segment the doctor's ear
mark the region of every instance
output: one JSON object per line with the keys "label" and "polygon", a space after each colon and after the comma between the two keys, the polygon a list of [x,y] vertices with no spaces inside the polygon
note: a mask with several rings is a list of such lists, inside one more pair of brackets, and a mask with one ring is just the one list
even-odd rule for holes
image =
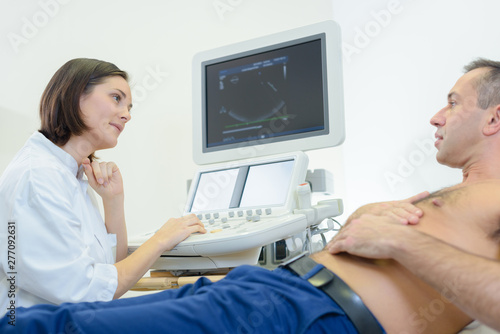
{"label": "doctor's ear", "polygon": [[500,132],[500,105],[498,105],[494,108],[492,108],[488,115],[487,122],[483,129],[483,134],[487,136],[493,135],[499,132]]}

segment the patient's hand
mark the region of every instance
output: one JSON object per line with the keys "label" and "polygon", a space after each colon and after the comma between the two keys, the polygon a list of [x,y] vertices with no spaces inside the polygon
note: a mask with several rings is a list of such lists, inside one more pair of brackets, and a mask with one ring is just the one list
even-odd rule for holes
{"label": "patient's hand", "polygon": [[361,215],[366,214],[389,217],[397,220],[402,224],[417,224],[423,215],[423,211],[414,205],[413,203],[428,196],[429,192],[426,191],[403,200],[395,201],[382,202],[365,205],[354,212],[347,220],[346,225],[350,223],[354,219],[361,217]]}
{"label": "patient's hand", "polygon": [[411,240],[413,232],[420,233],[413,229],[409,228],[401,224],[399,219],[394,217],[365,214],[357,218],[352,220],[350,224],[343,227],[327,245],[326,250],[333,254],[344,252],[361,257],[377,259],[389,259],[394,257],[394,254],[405,240]]}

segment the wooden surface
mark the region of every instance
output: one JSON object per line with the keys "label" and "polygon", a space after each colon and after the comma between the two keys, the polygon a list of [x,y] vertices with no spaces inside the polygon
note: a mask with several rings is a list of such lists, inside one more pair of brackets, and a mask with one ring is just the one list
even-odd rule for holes
{"label": "wooden surface", "polygon": [[189,284],[196,282],[199,278],[204,277],[214,282],[218,281],[225,277],[225,274],[217,275],[191,276],[174,276],[168,272],[163,272],[151,272],[150,275],[152,277],[144,277],[139,280],[130,290],[137,291],[160,290],[179,288],[184,285]]}

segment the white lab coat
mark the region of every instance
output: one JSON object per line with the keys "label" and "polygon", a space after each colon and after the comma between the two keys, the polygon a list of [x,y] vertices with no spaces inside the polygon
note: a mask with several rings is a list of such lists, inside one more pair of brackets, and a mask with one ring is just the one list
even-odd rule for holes
{"label": "white lab coat", "polygon": [[[78,167],[77,163],[73,157],[47,139],[37,131],[29,139],[7,168],[0,178],[0,311],[0,315],[4,313],[11,300],[15,300],[17,307],[26,307],[40,303],[59,304],[64,302],[107,301],[112,299],[117,287],[117,271],[114,262],[112,249],[116,244],[116,236],[107,233],[104,223],[94,200],[89,194],[90,188],[87,181],[83,179],[83,169]],[[8,261],[8,255],[15,255],[15,264]],[[12,281],[17,287],[13,298],[11,286]],[[15,247],[13,250],[13,238],[8,235],[15,235]],[[7,253],[10,246],[11,254]]]}

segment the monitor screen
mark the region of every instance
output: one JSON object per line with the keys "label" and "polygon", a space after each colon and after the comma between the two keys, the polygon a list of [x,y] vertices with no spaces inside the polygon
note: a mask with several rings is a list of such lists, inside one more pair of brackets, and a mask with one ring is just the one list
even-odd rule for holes
{"label": "monitor screen", "polygon": [[199,53],[193,59],[193,145],[195,162],[201,164],[226,161],[303,150],[307,150],[339,145],[344,140],[343,98],[340,44],[340,29],[332,20],[249,41]]}
{"label": "monitor screen", "polygon": [[304,43],[299,43],[286,47],[206,66],[206,98],[206,151],[223,149],[236,146],[240,143],[249,141],[284,140],[305,135],[312,131],[328,132],[327,112],[327,102],[323,94],[321,36]]}

